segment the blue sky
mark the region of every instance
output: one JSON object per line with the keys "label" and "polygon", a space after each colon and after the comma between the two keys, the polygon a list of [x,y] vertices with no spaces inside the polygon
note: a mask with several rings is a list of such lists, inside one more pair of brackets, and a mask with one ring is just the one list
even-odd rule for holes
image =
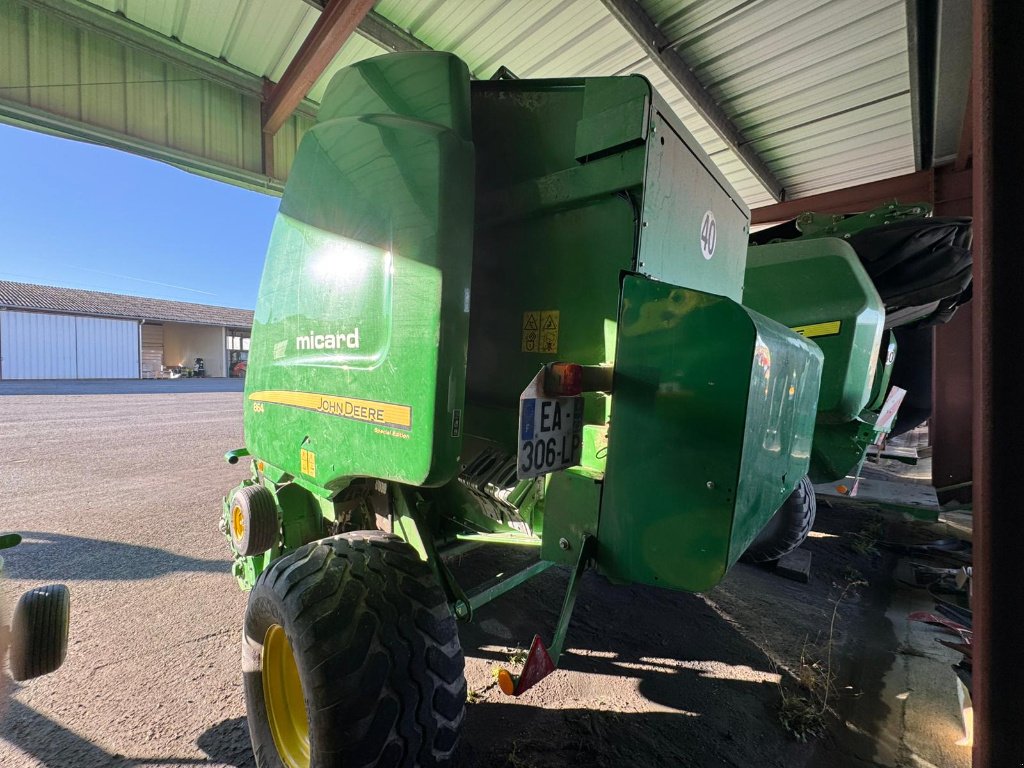
{"label": "blue sky", "polygon": [[0,280],[11,280],[252,309],[254,305],[267,243],[280,199],[197,176],[168,165],[112,149],[59,138],[0,124],[0,155],[3,177],[0,183]]}

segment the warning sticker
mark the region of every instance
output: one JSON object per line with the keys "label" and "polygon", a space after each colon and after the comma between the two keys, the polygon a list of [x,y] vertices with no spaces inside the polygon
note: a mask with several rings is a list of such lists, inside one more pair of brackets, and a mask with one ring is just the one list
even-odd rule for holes
{"label": "warning sticker", "polygon": [[794,332],[808,338],[830,336],[839,334],[841,329],[841,322],[839,320],[794,327],[790,328]]}
{"label": "warning sticker", "polygon": [[316,477],[316,458],[315,453],[306,449],[300,449],[300,460],[301,472],[311,477]]}
{"label": "warning sticker", "polygon": [[544,354],[557,354],[560,316],[557,310],[533,311],[524,313],[522,327],[522,352],[538,352]]}

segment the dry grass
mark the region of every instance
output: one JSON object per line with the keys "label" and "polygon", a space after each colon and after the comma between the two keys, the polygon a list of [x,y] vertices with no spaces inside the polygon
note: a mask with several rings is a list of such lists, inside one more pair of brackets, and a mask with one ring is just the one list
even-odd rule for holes
{"label": "dry grass", "polygon": [[829,711],[828,700],[834,689],[835,675],[832,668],[832,651],[839,606],[849,592],[867,584],[861,579],[855,579],[848,582],[835,602],[830,621],[824,661],[814,658],[808,650],[806,639],[802,648],[799,664],[787,686],[787,681],[780,677],[779,688],[781,700],[778,714],[780,723],[789,735],[796,740],[802,742],[822,737],[826,729],[826,715]]}
{"label": "dry grass", "polygon": [[[524,665],[528,657],[528,651],[520,647],[516,647],[509,652],[508,657],[508,665],[514,670]],[[497,680],[503,665],[495,664],[491,668],[492,677]]]}
{"label": "dry grass", "polygon": [[861,531],[852,533],[851,550],[860,555],[879,555],[878,543],[884,535],[885,531],[884,519],[878,515],[874,515],[867,519]]}
{"label": "dry grass", "polygon": [[791,737],[800,742],[804,742],[822,737],[825,732],[825,721],[824,714],[813,700],[805,696],[799,695],[791,695],[783,697],[779,710],[779,720],[785,730]]}

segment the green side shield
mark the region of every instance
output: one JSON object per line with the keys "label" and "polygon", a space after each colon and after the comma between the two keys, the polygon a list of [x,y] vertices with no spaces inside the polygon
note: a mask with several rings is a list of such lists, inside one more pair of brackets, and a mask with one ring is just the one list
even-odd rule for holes
{"label": "green side shield", "polygon": [[807,471],[823,355],[813,344],[729,299],[631,275],[623,281],[605,485],[599,524],[599,565],[611,579],[698,591],[715,585],[745,550]]}
{"label": "green side shield", "polygon": [[255,316],[245,394],[245,430],[248,450],[254,455],[323,489],[336,489],[358,475],[418,485],[440,484],[456,474],[464,399],[473,212],[473,151],[468,134],[469,77],[465,65],[450,55],[376,58],[356,65],[334,80],[324,100],[320,122],[303,137],[272,235]]}

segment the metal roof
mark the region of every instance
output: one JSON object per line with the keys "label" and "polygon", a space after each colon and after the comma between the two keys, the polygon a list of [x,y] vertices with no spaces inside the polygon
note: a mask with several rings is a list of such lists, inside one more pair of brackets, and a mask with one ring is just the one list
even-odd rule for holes
{"label": "metal roof", "polygon": [[[638,0],[640,6],[765,163],[792,198],[909,172],[915,169],[906,0]],[[647,77],[751,207],[771,202],[768,192],[600,0],[379,0],[373,11],[429,46],[458,54],[478,77],[488,77],[502,64],[523,78],[639,73]],[[257,169],[259,148],[232,127],[258,118],[250,101],[233,102],[213,87],[189,87],[181,71],[125,64],[94,43],[75,42],[62,31],[49,47],[64,45],[73,58],[62,62],[53,50],[48,67],[25,67],[23,76],[45,107],[81,120],[91,110],[122,110],[103,125],[142,123],[142,139],[172,144],[181,133],[188,149],[213,161]],[[127,20],[221,66],[229,66],[256,78],[279,80],[320,13],[318,0],[19,0],[35,12],[60,13],[62,8],[103,9],[111,19]],[[314,109],[334,73],[345,65],[385,51],[360,34],[352,36],[307,95]],[[294,115],[275,144],[275,167],[286,169],[311,116]],[[65,82],[90,74],[95,80],[139,82],[126,100],[120,87],[46,91],[48,71]],[[30,46],[16,29],[5,41],[0,17],[0,49]],[[129,102],[134,93],[150,93],[147,109]],[[33,21],[24,23],[24,36],[40,35]],[[10,69],[20,73],[21,54],[10,57]],[[140,83],[147,78],[166,81],[166,88]],[[91,64],[95,73],[80,72],[80,60]],[[175,103],[197,115],[176,114]]]}
{"label": "metal roof", "polygon": [[134,319],[139,320],[250,328],[253,321],[253,312],[248,310],[83,290],[7,281],[0,281],[0,308]]}

